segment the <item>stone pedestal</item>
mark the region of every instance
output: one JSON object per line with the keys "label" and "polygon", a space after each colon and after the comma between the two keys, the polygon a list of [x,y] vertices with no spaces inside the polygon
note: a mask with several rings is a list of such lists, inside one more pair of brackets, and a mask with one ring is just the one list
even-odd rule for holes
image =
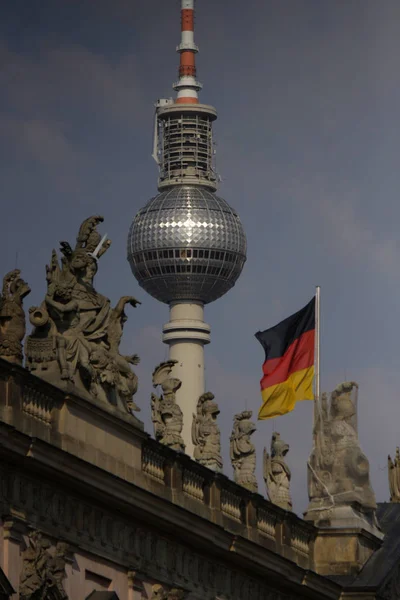
{"label": "stone pedestal", "polygon": [[338,506],[317,511],[309,511],[304,514],[305,520],[310,521],[319,528],[314,547],[314,566],[317,573],[321,575],[349,575],[358,573],[370,557],[380,546],[384,536],[377,523],[374,511],[366,511],[360,506],[355,503],[348,506]]}

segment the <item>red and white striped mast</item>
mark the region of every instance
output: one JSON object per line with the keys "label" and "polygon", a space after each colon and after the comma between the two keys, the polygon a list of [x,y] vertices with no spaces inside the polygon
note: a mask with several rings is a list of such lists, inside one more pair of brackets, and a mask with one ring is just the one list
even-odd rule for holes
{"label": "red and white striped mast", "polygon": [[194,41],[194,25],[195,9],[194,11],[195,0],[181,0],[181,42],[176,51],[180,54],[179,81],[173,86],[177,93],[176,103],[182,104],[185,103],[198,103],[198,92],[203,86],[196,80],[196,68],[195,59],[198,48]]}
{"label": "red and white striped mast", "polygon": [[216,191],[218,179],[214,166],[214,150],[212,130],[212,123],[218,117],[215,108],[199,102],[198,93],[202,88],[196,77],[196,56],[198,48],[194,40],[195,0],[181,0],[181,42],[176,48],[180,56],[179,79],[173,86],[177,94],[176,99],[159,99],[156,104],[153,156],[159,166],[159,177],[158,186],[159,190],[178,185],[196,185],[205,187]]}

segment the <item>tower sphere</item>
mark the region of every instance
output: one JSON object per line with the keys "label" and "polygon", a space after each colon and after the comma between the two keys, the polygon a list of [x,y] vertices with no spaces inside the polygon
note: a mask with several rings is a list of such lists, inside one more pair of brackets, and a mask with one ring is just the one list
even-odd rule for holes
{"label": "tower sphere", "polygon": [[149,201],[137,214],[131,226],[128,239],[128,258],[132,271],[138,282],[151,296],[165,303],[184,301],[195,301],[207,304],[219,298],[232,288],[239,276],[246,260],[246,239],[242,224],[235,210],[230,207],[227,202],[205,187],[190,185],[175,185],[161,192]]}

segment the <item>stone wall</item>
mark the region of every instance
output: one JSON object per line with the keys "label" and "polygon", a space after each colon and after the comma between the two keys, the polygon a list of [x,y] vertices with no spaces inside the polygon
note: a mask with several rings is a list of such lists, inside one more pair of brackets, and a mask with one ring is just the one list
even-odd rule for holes
{"label": "stone wall", "polygon": [[29,546],[29,533],[39,530],[48,541],[48,552],[53,556],[60,541],[68,545],[63,588],[69,598],[84,599],[92,589],[115,590],[120,599],[152,598],[154,584],[162,584],[167,591],[177,587],[189,598],[275,599],[280,600],[304,597],[337,598],[340,593],[338,586],[313,573],[313,547],[316,531],[314,527],[239,485],[154,441],[136,425],[136,420],[118,409],[63,392],[29,374],[22,368],[0,361],[0,503],[3,519],[1,529],[1,566],[15,589],[19,589],[25,549]]}

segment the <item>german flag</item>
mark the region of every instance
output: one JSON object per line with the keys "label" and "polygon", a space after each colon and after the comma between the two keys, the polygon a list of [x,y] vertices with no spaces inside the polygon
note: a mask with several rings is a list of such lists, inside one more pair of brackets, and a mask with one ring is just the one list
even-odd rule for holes
{"label": "german flag", "polygon": [[315,296],[304,308],[271,328],[255,334],[265,351],[265,361],[263,365],[263,371],[264,375],[261,381],[261,391],[263,403],[259,411],[258,419],[262,420],[282,415],[293,410],[297,400],[313,400],[314,396],[312,387],[314,374],[315,316]]}

